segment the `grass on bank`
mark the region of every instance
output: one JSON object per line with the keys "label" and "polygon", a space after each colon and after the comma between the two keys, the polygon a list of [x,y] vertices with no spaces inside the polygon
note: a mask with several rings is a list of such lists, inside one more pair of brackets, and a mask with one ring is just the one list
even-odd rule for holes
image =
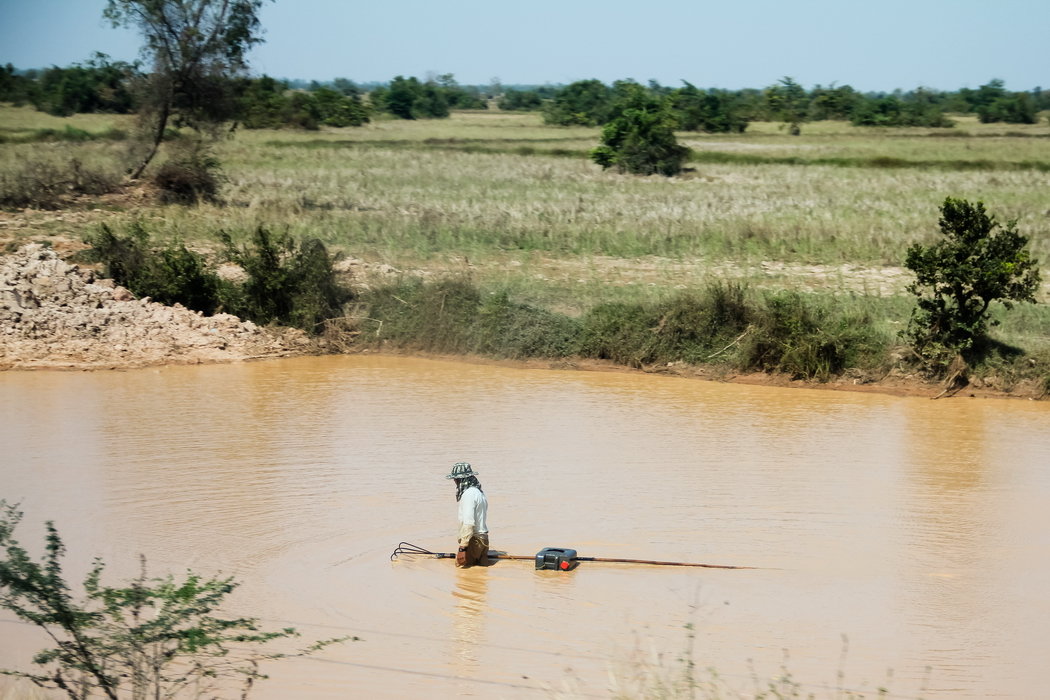
{"label": "grass on bank", "polygon": [[[882,379],[894,368],[918,372],[920,363],[900,346],[897,334],[906,321],[910,305],[907,300],[749,289],[734,282],[717,282],[695,290],[681,291],[660,301],[599,303],[578,316],[565,315],[517,301],[504,290],[482,291],[463,278],[429,282],[413,279],[361,293],[355,327],[357,347],[475,355],[514,359],[595,359],[635,368],[657,369],[668,366],[701,366],[717,374],[767,372],[823,382],[839,376],[850,376],[861,384]],[[1034,327],[1046,329],[1050,323],[1050,311],[1032,309],[1022,318],[999,313],[1005,322],[995,341],[980,354],[970,376],[1007,391],[1025,379],[1036,378],[1050,392],[1050,336],[1024,350],[1005,339],[1013,337],[1030,339]]]}
{"label": "grass on bank", "polygon": [[[226,247],[211,264],[177,240],[151,247],[148,231],[140,224],[121,234],[105,226],[88,239],[91,259],[102,264],[104,272],[137,294],[170,304],[178,303],[207,314],[225,310],[261,324],[295,325],[343,350],[370,348],[528,360],[603,360],[633,368],[695,366],[719,373],[768,371],[798,379],[826,381],[846,374],[864,383],[882,378],[895,366],[921,366],[898,351],[896,333],[908,311],[893,298],[853,297],[751,289],[739,283],[721,281],[651,299],[598,302],[572,315],[524,301],[505,288],[483,288],[464,276],[425,280],[412,276],[356,292],[338,281],[334,268],[335,259],[318,240],[301,242],[257,228],[250,245],[237,246],[224,234]],[[1050,385],[1050,354],[1029,353],[998,339],[976,354],[978,371],[992,370],[1002,389],[1034,374]],[[235,283],[221,278],[211,269],[218,261],[235,262],[244,270],[245,280]]]}

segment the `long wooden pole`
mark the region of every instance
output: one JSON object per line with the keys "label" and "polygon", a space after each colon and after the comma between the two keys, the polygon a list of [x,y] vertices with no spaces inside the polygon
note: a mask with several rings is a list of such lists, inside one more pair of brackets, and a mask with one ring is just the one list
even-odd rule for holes
{"label": "long wooden pole", "polygon": [[[650,565],[695,567],[715,569],[740,570],[754,570],[761,567],[739,566],[653,560],[632,559],[628,558],[596,557],[584,557],[578,556],[573,558],[573,561],[581,561],[616,563],[626,563]],[[536,556],[507,554],[490,551],[488,555],[489,559],[523,560],[533,561]],[[432,553],[435,558],[455,558],[455,553]]]}
{"label": "long wooden pole", "polygon": [[[571,559],[577,562],[582,561],[637,564],[663,566],[678,566],[733,570],[749,570],[762,569],[767,567],[760,567],[725,565],[669,561],[605,557],[582,557],[576,556]],[[395,559],[401,554],[415,554],[440,558],[456,558],[456,553],[440,552],[433,552],[407,542],[401,542],[391,555],[391,560]],[[526,560],[532,561],[537,557],[526,555],[515,555],[488,550],[488,559]]]}
{"label": "long wooden pole", "polygon": [[698,567],[716,569],[757,569],[758,567],[711,564],[667,561],[603,557],[576,557],[575,560],[580,561],[588,561],[618,563],[629,563],[664,566],[675,566]]}

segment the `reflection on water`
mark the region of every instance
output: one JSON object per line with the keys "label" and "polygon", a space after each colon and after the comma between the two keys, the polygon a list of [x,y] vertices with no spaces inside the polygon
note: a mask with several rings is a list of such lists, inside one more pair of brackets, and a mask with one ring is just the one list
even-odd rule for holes
{"label": "reflection on water", "polygon": [[484,623],[487,607],[486,596],[488,581],[486,567],[474,567],[467,569],[456,569],[456,587],[453,592],[455,600],[453,641],[454,645],[454,655],[458,662],[456,670],[459,675],[470,675],[477,670],[478,658],[478,649],[487,643],[484,631]]}
{"label": "reflection on water", "polygon": [[[134,575],[138,554],[145,553],[154,572],[230,573],[242,581],[232,613],[257,615],[273,626],[296,625],[308,639],[355,634],[364,640],[273,666],[257,697],[397,697],[536,697],[564,691],[574,697],[607,696],[619,676],[635,674],[632,659],[680,658],[690,645],[699,668],[712,667],[737,690],[754,687],[751,676],[776,677],[787,649],[790,671],[809,693],[837,687],[840,668],[849,687],[873,687],[892,669],[895,694],[930,698],[1035,697],[1043,693],[1042,658],[1050,645],[1050,468],[1050,406],[1044,403],[955,399],[940,401],[727,385],[644,375],[523,370],[398,358],[326,357],[220,366],[166,368],[124,372],[0,374],[0,498],[20,500],[26,515],[22,542],[38,542],[43,520],[53,519],[69,543],[71,572],[82,572],[100,554],[114,576]],[[572,572],[535,571],[529,558],[458,571],[449,560],[409,557],[390,563],[389,552],[403,539],[440,552],[456,546],[455,502],[443,474],[462,458],[483,473],[495,546],[528,557],[544,547],[571,547],[586,555],[756,566],[752,571],[691,570],[585,562]],[[24,631],[0,635],[0,666],[21,663],[30,645]]]}

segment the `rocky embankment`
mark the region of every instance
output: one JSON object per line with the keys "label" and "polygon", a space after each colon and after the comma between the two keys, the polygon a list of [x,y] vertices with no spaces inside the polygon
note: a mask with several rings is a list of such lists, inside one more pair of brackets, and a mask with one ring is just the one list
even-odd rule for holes
{"label": "rocky embankment", "polygon": [[168,306],[153,302],[148,298],[136,299],[129,291],[87,269],[63,262],[53,250],[33,243],[0,260],[0,369],[64,368],[77,369],[121,368],[166,364],[191,364],[289,356],[307,353],[313,349],[309,338],[300,330],[263,328],[226,313],[207,317],[178,305]]}

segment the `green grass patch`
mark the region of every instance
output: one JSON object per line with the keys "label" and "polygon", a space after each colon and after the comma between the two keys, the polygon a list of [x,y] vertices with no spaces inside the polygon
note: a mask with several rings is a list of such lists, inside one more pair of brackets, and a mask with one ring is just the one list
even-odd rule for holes
{"label": "green grass patch", "polygon": [[366,293],[359,299],[367,310],[360,342],[370,345],[452,354],[475,354],[514,359],[579,357],[605,360],[637,368],[678,363],[721,366],[740,371],[769,371],[785,373],[797,378],[827,380],[852,367],[872,369],[882,366],[892,337],[877,329],[870,312],[854,313],[797,293],[753,294],[740,285],[718,282],[696,292],[685,292],[663,301],[644,303],[611,302],[595,305],[578,319],[512,300],[505,290],[485,293],[463,278],[436,282],[404,281]]}
{"label": "green grass patch", "polygon": [[515,359],[564,357],[573,354],[579,324],[571,318],[511,300],[507,292],[499,291],[484,294],[466,279],[451,279],[435,282],[425,282],[416,279],[377,289],[363,296],[362,301],[368,308],[366,324],[374,330],[361,335],[365,342],[398,348],[450,354],[473,354]]}

